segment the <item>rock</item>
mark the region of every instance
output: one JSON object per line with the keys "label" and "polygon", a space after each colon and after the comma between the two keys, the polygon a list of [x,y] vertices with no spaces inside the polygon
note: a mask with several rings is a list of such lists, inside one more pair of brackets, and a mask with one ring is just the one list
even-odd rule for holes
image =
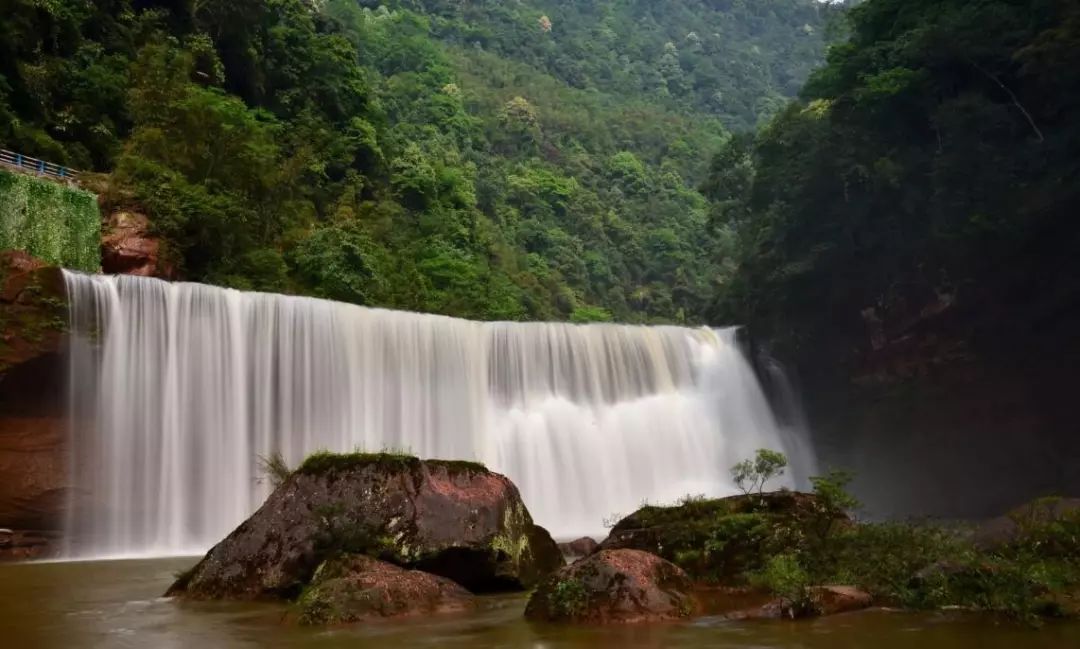
{"label": "rock", "polygon": [[728,610],[720,614],[723,619],[735,621],[779,619],[786,617],[790,611],[781,598],[769,597],[763,602],[739,608]]}
{"label": "rock", "polygon": [[[600,545],[600,550],[630,548],[656,554],[677,564],[695,579],[724,583],[763,566],[770,555],[796,549],[800,535],[813,533],[821,522],[816,496],[787,490],[761,494],[706,500],[691,500],[680,505],[667,507],[647,506],[619,521]],[[841,515],[835,523],[846,524],[848,519]],[[714,551],[704,552],[707,543],[714,547]]]}
{"label": "rock", "polygon": [[323,563],[317,570],[310,585],[305,590],[297,603],[300,623],[306,625],[346,624],[372,618],[398,617],[463,611],[474,607],[474,596],[452,580],[416,570],[409,570],[363,555],[347,555]]}
{"label": "rock", "polygon": [[701,614],[733,620],[778,618],[781,614],[781,601],[773,594],[759,588],[695,584],[695,595],[701,607]]}
{"label": "rock", "polygon": [[853,586],[828,585],[810,587],[810,598],[813,603],[813,609],[817,614],[825,616],[865,609],[871,606],[873,599],[870,594]]}
{"label": "rock", "polygon": [[102,238],[102,271],[109,274],[123,274],[152,277],[173,278],[173,270],[161,260],[161,246],[160,239],[153,235],[149,219],[144,215],[136,212],[120,210],[112,213],[106,221]]}
{"label": "rock", "polygon": [[0,561],[16,561],[53,558],[59,555],[60,543],[55,533],[16,530],[0,529]]}
{"label": "rock", "polygon": [[865,609],[872,605],[872,595],[851,586],[828,586],[809,587],[809,603],[793,608],[789,602],[766,591],[744,588],[740,589],[724,588],[698,592],[707,603],[704,609],[708,612],[729,620],[749,620],[826,616]]}
{"label": "rock", "polygon": [[559,549],[565,557],[573,558],[584,557],[590,555],[598,549],[599,545],[594,539],[587,537],[583,537],[570,542],[558,544]]}
{"label": "rock", "polygon": [[603,550],[570,565],[544,580],[530,598],[525,613],[526,618],[535,621],[593,623],[632,623],[684,618],[693,613],[697,607],[689,577],[675,565],[655,555],[636,550]]}
{"label": "rock", "polygon": [[273,492],[263,506],[218,545],[189,573],[175,583],[166,594],[201,599],[248,599],[297,596],[322,561],[338,552],[372,554],[396,564],[449,578],[475,593],[528,588],[564,563],[551,535],[534,524],[511,480],[472,462],[422,461],[416,458],[388,454],[316,455],[310,458]]}
{"label": "rock", "polygon": [[7,251],[0,254],[0,477],[0,527],[28,530],[57,530],[62,522],[68,487],[64,382],[66,369],[62,359],[67,323],[66,293],[61,270],[51,267],[23,252]]}

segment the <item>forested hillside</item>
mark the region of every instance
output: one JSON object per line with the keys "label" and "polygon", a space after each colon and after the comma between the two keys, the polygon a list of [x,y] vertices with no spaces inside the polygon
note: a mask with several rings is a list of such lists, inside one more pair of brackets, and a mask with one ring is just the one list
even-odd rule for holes
{"label": "forested hillside", "polygon": [[[1080,324],[1080,183],[1080,4],[1070,0],[869,0],[849,10],[851,38],[831,48],[827,65],[812,75],[800,98],[753,138],[736,138],[715,161],[706,189],[714,201],[713,222],[737,233],[738,268],[717,296],[713,319],[743,322],[801,368],[827,459],[858,468],[898,510],[949,515],[985,513],[1051,489],[1078,489],[1080,450],[1071,403],[1080,353],[1076,331]],[[904,466],[918,466],[923,478],[915,483],[905,478]]]}
{"label": "forested hillside", "polygon": [[829,10],[809,0],[697,2],[355,2],[351,0],[209,0],[192,3],[143,1],[15,0],[5,4],[0,29],[0,144],[69,166],[109,173],[102,183],[106,208],[147,212],[172,266],[185,278],[238,287],[312,294],[352,302],[488,319],[550,319],[701,322],[717,283],[734,266],[731,231],[707,228],[708,204],[697,190],[709,158],[726,141],[729,129],[752,126],[776,111],[819,59]]}
{"label": "forested hillside", "polygon": [[[823,52],[823,35],[836,8],[813,0],[689,0],[671,3],[651,0],[544,0],[528,2],[429,0],[398,0],[390,5],[420,10],[432,16],[433,32],[442,40],[496,53],[500,56],[534,66],[573,87],[596,90],[620,96],[642,97],[671,109],[719,116],[731,130],[753,129],[779,110],[799,91],[811,71],[820,64]],[[377,6],[380,2],[362,1],[364,5]]]}
{"label": "forested hillside", "polygon": [[1075,308],[1080,282],[1073,259],[1077,246],[1076,208],[1080,206],[1080,50],[1080,5],[1066,0],[872,0],[849,10],[852,38],[830,49],[828,64],[812,76],[801,97],[752,139],[735,137],[715,159],[706,190],[716,202],[714,220],[739,232],[740,267],[732,285],[720,293],[716,313],[767,326],[776,337],[798,344],[813,344],[876,326],[884,336],[908,319],[955,307],[1012,310],[1008,322],[1025,329]]}

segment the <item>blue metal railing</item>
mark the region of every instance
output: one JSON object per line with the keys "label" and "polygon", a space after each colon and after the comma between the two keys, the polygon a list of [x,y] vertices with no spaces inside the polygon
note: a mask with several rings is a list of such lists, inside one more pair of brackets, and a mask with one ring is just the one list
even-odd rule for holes
{"label": "blue metal railing", "polygon": [[0,165],[45,177],[66,181],[77,181],[79,172],[75,170],[4,149],[0,149]]}

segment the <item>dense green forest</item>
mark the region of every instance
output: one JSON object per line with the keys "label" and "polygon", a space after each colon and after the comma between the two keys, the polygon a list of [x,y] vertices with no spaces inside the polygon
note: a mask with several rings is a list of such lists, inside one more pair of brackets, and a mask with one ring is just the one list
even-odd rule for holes
{"label": "dense green forest", "polygon": [[[796,346],[808,340],[849,340],[922,311],[961,303],[985,309],[1019,299],[1032,325],[1074,302],[1076,230],[1069,221],[1077,206],[1080,9],[1067,0],[868,0],[850,9],[803,0],[457,2],[450,0],[351,1],[257,0],[184,2],[17,0],[6,3],[0,27],[0,141],[4,146],[71,166],[109,173],[105,202],[146,211],[183,277],[239,287],[305,293],[347,301],[489,319],[549,319],[751,323],[762,333]],[[838,40],[824,57],[826,34]]]}
{"label": "dense green forest", "polygon": [[735,130],[754,126],[779,110],[823,56],[826,28],[834,11],[811,0],[734,0],[676,3],[611,1],[496,2],[414,1],[197,0],[193,2],[121,0],[13,0],[5,3],[0,24],[0,141],[7,148],[78,168],[110,173],[102,193],[108,209],[134,208],[148,213],[173,266],[186,278],[245,288],[313,294],[346,301],[488,319],[549,319],[702,322],[718,282],[734,269],[733,232],[708,226],[709,205],[698,190],[710,158]]}
{"label": "dense green forest", "polygon": [[1080,306],[1080,229],[1076,224],[1080,193],[1080,4],[1070,0],[869,0],[848,10],[849,39],[830,48],[827,64],[813,74],[799,97],[755,136],[734,138],[715,159],[705,190],[713,200],[712,222],[737,232],[737,269],[712,305],[714,318],[753,323],[758,332],[795,350],[813,348],[827,354],[870,336],[898,338],[914,323],[944,311],[972,314],[968,343],[991,336],[1017,344],[1044,334]]}

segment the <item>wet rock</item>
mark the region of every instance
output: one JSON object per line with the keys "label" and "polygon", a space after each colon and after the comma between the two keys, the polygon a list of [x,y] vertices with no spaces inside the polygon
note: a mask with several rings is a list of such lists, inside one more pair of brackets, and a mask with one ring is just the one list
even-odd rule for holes
{"label": "wet rock", "polygon": [[833,615],[866,609],[872,605],[872,595],[851,586],[812,586],[807,594],[807,601],[795,607],[788,601],[764,591],[752,589],[724,589],[721,597],[702,597],[708,602],[706,611],[729,620],[748,620],[815,617]]}
{"label": "wet rock", "polygon": [[342,552],[373,555],[396,564],[446,577],[474,592],[525,589],[564,564],[551,535],[533,523],[512,481],[475,463],[420,460],[404,456],[380,454],[318,455],[311,457],[275,490],[260,509],[208,553],[197,566],[172,586],[167,594],[202,599],[218,598],[241,599],[297,596],[323,560]]}
{"label": "wet rock", "polygon": [[873,599],[870,594],[853,586],[833,585],[819,586],[810,588],[810,599],[812,603],[812,610],[819,615],[832,615],[865,609],[872,605]]}
{"label": "wet rock", "polygon": [[373,618],[402,617],[464,611],[474,607],[474,596],[454,581],[424,572],[407,569],[363,555],[349,555],[322,563],[297,603],[299,623],[306,625],[329,625],[346,624]]}
{"label": "wet rock", "polygon": [[7,251],[0,254],[0,477],[0,527],[36,530],[56,530],[60,524],[68,486],[63,386],[65,368],[62,359],[67,323],[66,295],[61,270],[51,267],[23,252]]}
{"label": "wet rock", "polygon": [[528,619],[537,621],[589,623],[631,623],[657,621],[687,617],[697,609],[697,603],[692,593],[692,582],[681,569],[657,556],[637,550],[603,550],[566,567],[543,581],[529,600],[525,613]]}
{"label": "wet rock", "polygon": [[59,555],[60,543],[56,532],[29,531],[5,529],[0,529],[0,561],[17,561],[54,558]]}
{"label": "wet rock", "polygon": [[584,557],[590,555],[598,549],[599,545],[594,539],[588,537],[583,537],[570,542],[558,544],[559,549],[565,557],[572,558]]}
{"label": "wet rock", "polygon": [[161,260],[161,240],[153,234],[149,220],[145,215],[136,212],[121,210],[111,214],[106,221],[102,238],[102,271],[109,274],[125,274],[170,279],[174,274],[171,268]]}

